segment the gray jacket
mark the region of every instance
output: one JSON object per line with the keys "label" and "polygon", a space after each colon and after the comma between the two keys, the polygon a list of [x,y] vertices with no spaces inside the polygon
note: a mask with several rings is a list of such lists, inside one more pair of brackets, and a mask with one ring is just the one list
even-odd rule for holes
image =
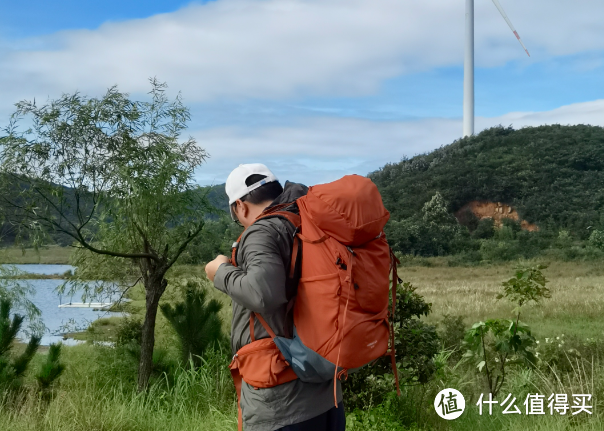
{"label": "gray jacket", "polygon": [[[249,320],[251,311],[259,313],[278,336],[286,336],[292,323],[287,321],[286,314],[287,301],[286,294],[286,276],[291,256],[294,228],[289,222],[277,217],[256,222],[246,230],[242,237],[236,256],[238,267],[225,263],[218,268],[214,281],[215,287],[230,296],[232,300],[232,311],[231,346],[234,355],[242,346],[250,343]],[[256,389],[243,382],[240,402],[245,431],[264,431],[275,430],[285,426],[301,422],[322,414],[334,406],[333,381],[317,384],[307,383],[297,380],[271,388]],[[308,192],[305,186],[286,182],[284,191],[271,205],[290,202]],[[262,326],[256,321],[255,328],[255,339],[268,338],[269,336]],[[337,402],[342,400],[340,384],[337,382]]]}

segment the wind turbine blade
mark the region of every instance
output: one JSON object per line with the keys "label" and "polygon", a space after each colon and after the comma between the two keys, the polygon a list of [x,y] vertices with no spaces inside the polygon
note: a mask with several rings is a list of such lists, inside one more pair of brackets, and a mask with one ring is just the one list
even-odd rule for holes
{"label": "wind turbine blade", "polygon": [[498,0],[492,0],[494,4],[497,8],[508,25],[522,46],[529,57],[530,57],[530,55],[527,49],[523,43],[519,35],[515,29],[501,5]]}

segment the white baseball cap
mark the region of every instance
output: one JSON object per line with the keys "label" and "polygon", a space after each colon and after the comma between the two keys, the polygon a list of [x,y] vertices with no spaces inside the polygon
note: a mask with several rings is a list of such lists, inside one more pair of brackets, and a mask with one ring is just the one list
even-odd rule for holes
{"label": "white baseball cap", "polygon": [[[277,177],[263,164],[255,163],[251,164],[241,164],[231,172],[226,181],[225,190],[229,200],[229,207],[239,199],[248,194],[252,191],[269,182],[278,181]],[[250,186],[246,186],[246,179],[252,175],[262,175],[266,177]],[[236,220],[231,208],[231,217]]]}

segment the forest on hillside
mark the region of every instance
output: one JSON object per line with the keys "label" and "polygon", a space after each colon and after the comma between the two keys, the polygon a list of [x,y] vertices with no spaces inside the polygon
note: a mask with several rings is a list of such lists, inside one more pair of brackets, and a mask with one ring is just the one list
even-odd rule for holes
{"label": "forest on hillside", "polygon": [[586,125],[569,126],[551,125],[515,130],[511,127],[496,127],[487,129],[475,136],[463,138],[429,153],[386,165],[368,176],[379,186],[385,204],[395,221],[415,216],[437,191],[448,203],[450,212],[455,212],[468,202],[477,201],[502,202],[515,208],[522,218],[543,228],[566,229],[582,239],[589,237],[588,226],[601,226],[604,221],[601,217],[604,206],[604,128]]}
{"label": "forest on hillside", "polygon": [[[381,191],[384,202],[392,216],[386,230],[391,246],[402,255],[426,256],[455,255],[458,263],[502,261],[548,254],[567,259],[601,258],[604,223],[604,128],[584,125],[574,126],[552,125],[519,129],[495,127],[440,148],[432,152],[387,165],[369,175]],[[519,219],[506,218],[497,221],[492,217],[478,217],[466,208],[473,202],[491,202],[514,211]],[[536,231],[530,232],[522,228],[521,220],[534,225]]]}

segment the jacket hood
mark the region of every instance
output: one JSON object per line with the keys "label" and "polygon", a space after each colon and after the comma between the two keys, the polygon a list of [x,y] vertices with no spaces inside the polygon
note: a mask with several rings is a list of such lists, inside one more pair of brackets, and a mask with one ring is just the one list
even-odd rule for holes
{"label": "jacket hood", "polygon": [[306,195],[308,192],[308,187],[302,184],[286,181],[284,187],[284,191],[270,204],[269,208],[273,206],[285,203],[293,202],[299,198]]}

